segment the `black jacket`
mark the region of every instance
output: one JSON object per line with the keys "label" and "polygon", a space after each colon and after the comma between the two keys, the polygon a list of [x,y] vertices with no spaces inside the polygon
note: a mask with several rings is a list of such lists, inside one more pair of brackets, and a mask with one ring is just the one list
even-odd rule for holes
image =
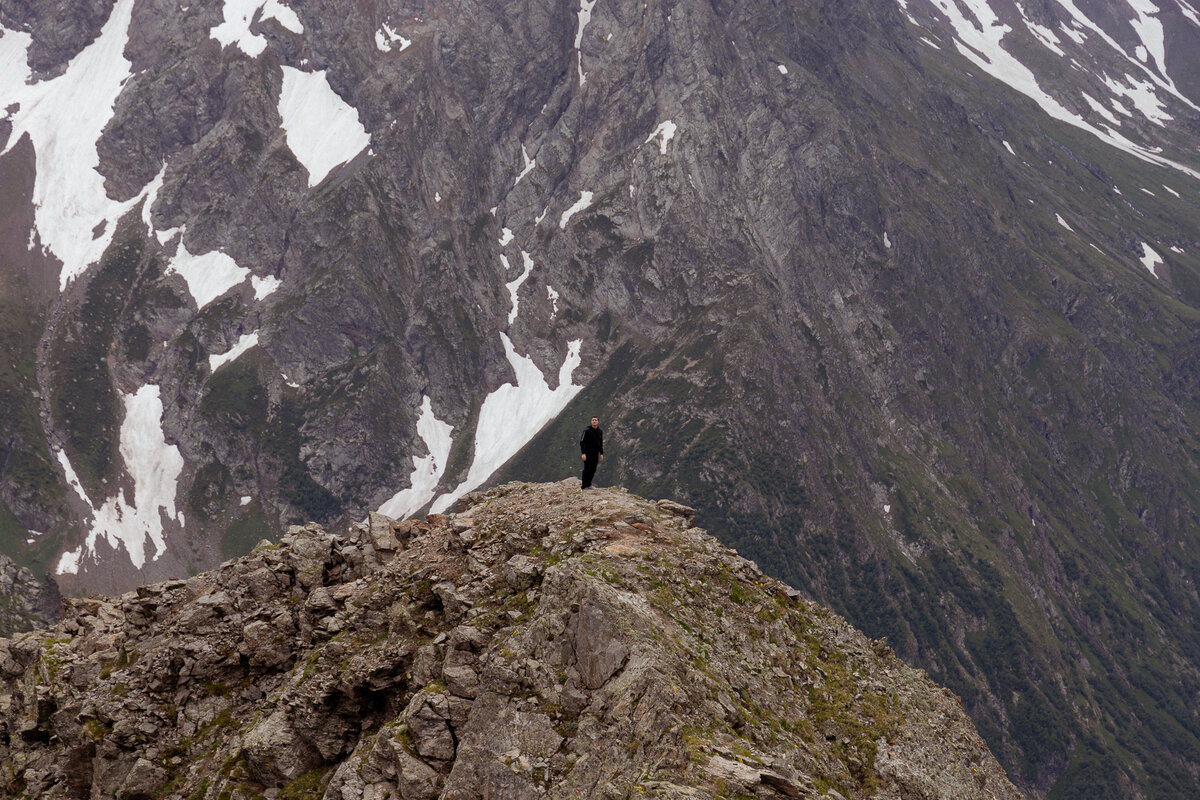
{"label": "black jacket", "polygon": [[600,428],[593,428],[589,425],[583,432],[580,441],[580,445],[581,453],[589,455],[603,455],[603,430]]}

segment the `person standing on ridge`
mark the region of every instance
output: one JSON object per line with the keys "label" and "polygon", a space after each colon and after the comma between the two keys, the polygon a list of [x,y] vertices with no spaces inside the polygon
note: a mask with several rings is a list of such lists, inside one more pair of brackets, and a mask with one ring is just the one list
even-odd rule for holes
{"label": "person standing on ridge", "polygon": [[584,430],[580,440],[581,456],[583,462],[582,483],[581,489],[587,489],[591,487],[592,480],[599,464],[603,459],[603,431],[599,426],[599,419],[596,415],[590,419],[590,425]]}

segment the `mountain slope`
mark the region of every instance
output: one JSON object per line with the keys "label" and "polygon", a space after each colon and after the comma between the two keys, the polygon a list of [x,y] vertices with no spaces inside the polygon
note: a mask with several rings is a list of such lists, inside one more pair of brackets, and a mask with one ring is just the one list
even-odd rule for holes
{"label": "mountain slope", "polygon": [[254,797],[272,791],[291,797],[695,798],[729,797],[1019,798],[952,696],[838,619],[692,527],[692,509],[603,489],[583,494],[570,480],[547,486],[509,484],[478,497],[466,512],[398,523],[376,514],[349,539],[328,535],[318,526],[296,527],[282,540],[192,579],[149,585],[120,598],[79,600],[61,626],[0,644],[6,703],[3,714],[7,793],[48,798],[114,791],[119,796]]}
{"label": "mountain slope", "polygon": [[492,475],[556,480],[578,468],[573,441],[587,416],[601,414],[612,444],[601,479],[695,504],[714,533],[837,609],[955,690],[1012,776],[1031,793],[1075,796],[1099,781],[1110,796],[1192,797],[1200,754],[1196,596],[1198,257],[1197,76],[1185,55],[1199,28],[1185,2],[1117,9],[1101,3],[591,3],[421,4],[176,4],[124,0],[65,9],[1,2],[3,285],[15,287],[0,322],[15,358],[0,368],[8,435],[2,546],[79,593],[187,574],[248,550],[265,524],[279,536],[289,522],[442,508]]}

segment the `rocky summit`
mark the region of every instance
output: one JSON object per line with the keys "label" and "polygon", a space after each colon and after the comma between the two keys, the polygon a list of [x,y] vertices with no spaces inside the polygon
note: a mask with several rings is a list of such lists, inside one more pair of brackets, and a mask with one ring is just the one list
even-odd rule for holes
{"label": "rocky summit", "polygon": [[828,798],[1020,798],[952,695],[835,616],[696,528],[692,509],[670,501],[651,502],[615,489],[583,492],[570,480],[554,484],[510,484],[464,497],[454,513],[398,522],[377,513],[340,536],[312,523],[194,578],[152,584],[118,597],[69,601],[57,627],[0,641],[0,793],[12,797],[363,798]]}

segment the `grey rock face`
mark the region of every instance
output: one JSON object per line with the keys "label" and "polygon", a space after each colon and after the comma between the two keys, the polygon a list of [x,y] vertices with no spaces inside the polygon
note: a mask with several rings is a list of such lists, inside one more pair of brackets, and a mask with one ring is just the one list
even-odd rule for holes
{"label": "grey rock face", "polygon": [[5,555],[0,553],[0,636],[10,636],[16,633],[51,624],[59,619],[60,613],[59,605],[60,600],[57,588],[53,583],[43,583],[29,570],[18,565]]}
{"label": "grey rock face", "polygon": [[[402,552],[359,569],[341,553],[371,547],[310,526],[196,578],[145,587],[121,597],[73,601],[67,619],[51,630],[0,641],[0,759],[8,766],[3,791],[47,798],[110,795],[122,798],[297,795],[331,798],[590,798],[644,793],[715,800],[736,791],[766,797],[821,797],[815,789],[881,798],[1018,798],[953,697],[822,609],[789,593],[681,517],[625,493],[597,490],[582,497],[571,481],[555,485],[511,484],[483,495],[473,511],[478,540],[465,551],[449,517],[433,518]],[[439,577],[469,602],[463,624],[428,584]],[[511,583],[503,574],[516,558],[535,567],[535,581]],[[263,600],[264,570],[280,586],[278,594]]]}

